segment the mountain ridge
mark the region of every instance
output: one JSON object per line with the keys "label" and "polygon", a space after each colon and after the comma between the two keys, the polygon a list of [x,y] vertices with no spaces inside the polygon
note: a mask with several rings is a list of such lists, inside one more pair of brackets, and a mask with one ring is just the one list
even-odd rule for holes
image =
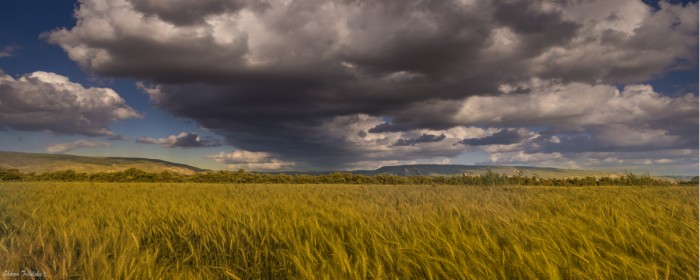
{"label": "mountain ridge", "polygon": [[[57,154],[33,153],[0,151],[0,168],[16,168],[23,172],[45,173],[66,170],[89,173],[100,172],[114,172],[121,171],[131,168],[136,168],[148,172],[158,172],[167,171],[184,174],[192,174],[209,170],[185,164],[172,162],[159,159],[154,159],[131,157],[100,157]],[[507,175],[514,175],[535,176],[543,178],[564,178],[593,176],[594,177],[603,177],[619,175],[619,172],[612,172],[570,169],[565,169],[550,167],[517,166],[483,165],[431,164],[383,166],[373,170],[360,170],[342,171],[338,170],[320,171],[288,171],[258,172],[256,173],[299,175],[303,174],[310,175],[320,175],[341,172],[370,176],[374,175],[387,174],[402,176],[451,176],[458,175],[477,176],[491,171],[497,173]]]}
{"label": "mountain ridge", "polygon": [[342,172],[368,176],[384,174],[388,174],[402,176],[429,176],[480,175],[490,171],[493,172],[506,175],[513,175],[536,176],[546,178],[587,177],[585,176],[602,177],[613,176],[620,173],[612,172],[571,169],[565,169],[549,167],[519,166],[483,165],[463,165],[423,164],[416,164],[414,165],[407,165],[385,166],[372,170],[329,171],[312,171],[308,172],[296,171],[262,172],[260,173],[281,174],[286,174],[291,175],[304,174],[315,175],[330,174],[336,172]]}
{"label": "mountain ridge", "polygon": [[548,167],[524,166],[485,165],[451,165],[421,164],[423,165],[386,166],[379,168],[375,172],[383,172],[402,173],[406,176],[414,175],[425,175],[429,176],[440,175],[480,175],[490,171],[501,174],[510,175],[536,176],[540,177],[551,178],[580,177],[592,176],[597,177],[610,176],[615,173],[609,172],[574,169],[567,169]]}

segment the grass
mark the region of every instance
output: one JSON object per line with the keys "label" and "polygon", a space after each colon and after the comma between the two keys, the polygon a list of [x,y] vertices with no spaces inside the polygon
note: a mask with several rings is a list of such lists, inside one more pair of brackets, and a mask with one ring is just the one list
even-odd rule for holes
{"label": "grass", "polygon": [[0,183],[0,271],[40,271],[50,278],[69,279],[698,279],[698,187],[506,187],[421,186],[164,184],[158,183],[113,184],[107,183]]}

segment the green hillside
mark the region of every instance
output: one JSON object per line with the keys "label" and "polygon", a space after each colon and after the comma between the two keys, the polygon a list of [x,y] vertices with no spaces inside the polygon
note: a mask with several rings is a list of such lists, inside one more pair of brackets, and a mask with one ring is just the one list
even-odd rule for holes
{"label": "green hillside", "polygon": [[31,153],[9,152],[0,151],[0,167],[5,168],[16,168],[25,173],[30,172],[42,173],[65,170],[73,170],[77,172],[111,172],[122,171],[131,168],[136,168],[148,172],[158,172],[167,171],[185,174],[191,174],[206,170],[183,164],[174,163],[166,161],[154,159],[117,157],[91,157],[70,155]]}

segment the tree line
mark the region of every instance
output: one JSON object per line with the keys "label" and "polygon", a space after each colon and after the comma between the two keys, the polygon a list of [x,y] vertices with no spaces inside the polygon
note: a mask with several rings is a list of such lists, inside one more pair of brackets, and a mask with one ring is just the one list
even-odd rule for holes
{"label": "tree line", "polygon": [[637,175],[630,173],[614,177],[541,178],[537,176],[526,176],[521,173],[516,175],[506,175],[490,171],[477,175],[431,176],[401,176],[389,174],[367,175],[354,174],[347,172],[338,172],[320,175],[298,174],[292,175],[249,172],[243,170],[233,171],[217,171],[201,172],[189,175],[166,171],[155,173],[132,168],[123,171],[86,173],[70,170],[40,173],[23,173],[17,169],[5,168],[0,168],[0,181],[52,181],[75,182],[170,182],[213,183],[228,183],[245,184],[249,183],[266,184],[367,184],[390,185],[471,185],[487,186],[506,185],[551,186],[635,186],[668,185],[677,184],[672,181],[653,177],[649,175]]}

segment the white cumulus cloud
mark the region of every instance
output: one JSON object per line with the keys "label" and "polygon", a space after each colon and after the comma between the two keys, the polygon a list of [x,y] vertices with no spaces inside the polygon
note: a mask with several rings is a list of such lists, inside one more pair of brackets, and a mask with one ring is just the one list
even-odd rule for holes
{"label": "white cumulus cloud", "polygon": [[17,79],[0,71],[0,127],[7,127],[18,130],[25,130],[48,131],[58,134],[77,134],[89,136],[102,136],[119,137],[107,127],[112,123],[133,118],[143,117],[132,108],[112,89],[95,87],[85,88],[80,84],[72,82],[67,77],[54,73],[39,71],[24,75]]}
{"label": "white cumulus cloud", "polygon": [[296,164],[293,162],[280,160],[275,158],[270,154],[265,152],[255,152],[239,150],[227,153],[222,151],[217,154],[207,155],[207,158],[219,163],[223,163],[227,165],[228,169],[233,170],[240,169],[258,171],[271,171],[288,169]]}

